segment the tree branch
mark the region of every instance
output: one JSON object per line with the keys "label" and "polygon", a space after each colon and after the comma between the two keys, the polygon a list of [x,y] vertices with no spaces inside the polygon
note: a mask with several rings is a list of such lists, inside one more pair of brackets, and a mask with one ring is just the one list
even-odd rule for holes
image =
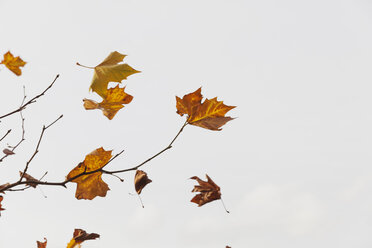
{"label": "tree branch", "polygon": [[53,85],[59,76],[59,73],[52,82],[43,92],[29,100],[29,101],[23,104],[17,109],[7,114],[0,116],[0,119],[4,118],[13,114],[21,111],[26,108],[26,106],[35,102],[36,102],[36,98],[37,99],[45,94]]}

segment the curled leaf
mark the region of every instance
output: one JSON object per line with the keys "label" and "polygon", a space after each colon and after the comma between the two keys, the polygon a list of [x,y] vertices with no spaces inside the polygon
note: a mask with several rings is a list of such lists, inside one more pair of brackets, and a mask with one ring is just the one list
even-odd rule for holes
{"label": "curled leaf", "polygon": [[73,235],[73,237],[69,243],[68,242],[67,248],[80,248],[80,244],[85,241],[88,240],[92,240],[100,237],[100,235],[95,233],[91,233],[89,234],[85,231],[81,229],[75,229]]}
{"label": "curled leaf", "polygon": [[38,241],[37,242],[37,248],[46,248],[47,244],[47,240],[48,239],[44,238],[45,241],[44,242]]}
{"label": "curled leaf", "polygon": [[19,170],[20,176],[21,178],[23,174],[23,178],[26,179],[26,185],[28,185],[34,188],[36,188],[37,184],[37,183],[34,182],[38,182],[40,181],[30,175],[26,173],[24,173],[20,171]]}
{"label": "curled leaf", "polygon": [[100,103],[98,103],[92,100],[88,99],[84,99],[84,106],[86,110],[99,109],[101,109],[103,113],[107,118],[111,120],[122,107],[123,109],[124,105],[122,104],[128,104],[132,101],[133,97],[125,92],[124,93],[125,87],[121,89],[118,85],[114,88],[112,88],[108,89],[107,95],[105,99]]}
{"label": "curled leaf", "polygon": [[111,153],[113,151],[105,151],[102,147],[95,150],[86,156],[84,161],[78,164],[74,169],[70,171],[66,178],[73,182],[77,183],[77,187],[75,195],[76,199],[87,199],[91,200],[98,196],[105,197],[107,192],[109,189],[108,185],[101,178],[103,172],[99,171],[93,173],[89,173],[100,169],[108,163],[112,156]]}
{"label": "curled leaf", "polygon": [[3,149],[3,152],[4,154],[9,156],[10,155],[14,155],[15,153],[11,150],[7,149],[9,148],[4,148],[6,149]]}
{"label": "curled leaf", "polygon": [[135,176],[134,182],[135,184],[135,189],[138,194],[140,194],[142,190],[147,184],[152,182],[152,180],[148,178],[147,173],[141,170],[137,170]]}
{"label": "curled leaf", "polygon": [[202,98],[201,91],[201,87],[194,92],[185,95],[182,99],[176,96],[176,103],[177,113],[182,116],[185,114],[188,115],[187,119],[187,123],[207,129],[216,131],[220,131],[222,126],[229,121],[235,119],[230,117],[226,117],[225,114],[236,106],[228,106],[222,103],[224,101],[217,101],[217,97],[210,100],[206,98],[203,103],[201,102]]}
{"label": "curled leaf", "polygon": [[193,190],[191,191],[194,192],[199,192],[201,193],[196,195],[192,198],[191,202],[197,203],[199,207],[205,204],[218,199],[221,199],[221,196],[220,187],[214,183],[212,179],[206,174],[207,181],[202,180],[196,176],[191,177],[190,179],[192,179],[196,180],[199,184],[200,185],[195,185]]}
{"label": "curled leaf", "polygon": [[13,55],[9,50],[8,52],[4,54],[4,57],[0,64],[3,64],[10,70],[18,76],[20,76],[22,73],[20,67],[22,67],[26,64],[19,56],[15,57]]}

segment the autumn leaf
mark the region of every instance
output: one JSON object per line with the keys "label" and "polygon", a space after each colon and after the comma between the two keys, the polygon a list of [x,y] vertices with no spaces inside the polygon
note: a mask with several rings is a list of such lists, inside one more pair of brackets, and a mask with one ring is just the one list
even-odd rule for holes
{"label": "autumn leaf", "polygon": [[147,184],[152,182],[152,180],[148,178],[147,173],[141,170],[137,170],[136,172],[134,181],[135,185],[135,190],[136,190],[138,194],[140,194],[142,190]]}
{"label": "autumn leaf", "polygon": [[[121,54],[115,50],[101,63],[95,67],[90,69],[94,69],[94,73],[90,88],[90,90],[94,91],[104,99],[106,98],[107,94],[107,87],[109,82],[116,82],[120,83],[122,80],[127,79],[127,77],[135,73],[139,73],[141,71],[137,71],[127,64],[118,64],[123,61],[123,60],[126,55]],[[78,62],[77,64],[81,66]],[[89,68],[91,67],[86,67]]]}
{"label": "autumn leaf", "polygon": [[[0,211],[2,211],[6,209],[2,208],[2,204],[1,203],[3,199],[3,196],[0,195]],[[0,213],[0,215],[1,215],[1,214]]]}
{"label": "autumn leaf", "polygon": [[3,153],[8,156],[10,155],[14,155],[15,153],[13,151],[6,148],[4,150],[3,148]]}
{"label": "autumn leaf", "polygon": [[37,248],[46,248],[47,244],[47,240],[48,239],[44,238],[45,241],[44,242],[38,241],[37,242]]}
{"label": "autumn leaf", "polygon": [[[23,174],[23,178],[27,179],[26,180],[26,185],[28,185],[34,188],[36,188],[37,184],[37,183],[34,182],[37,181],[37,182],[40,181],[30,175],[26,173],[24,173],[20,171],[19,170],[20,176],[21,178]],[[27,182],[30,181],[32,182]]]}
{"label": "autumn leaf", "polygon": [[197,203],[199,207],[205,204],[218,199],[221,199],[221,196],[220,187],[214,183],[212,179],[206,174],[207,181],[202,180],[196,176],[191,177],[190,179],[192,179],[196,180],[199,184],[200,185],[195,185],[193,190],[191,191],[194,192],[199,192],[201,193],[196,195],[192,198],[191,202]]}
{"label": "autumn leaf", "polygon": [[120,88],[118,85],[114,88],[113,88],[108,89],[108,92],[106,98],[100,103],[96,103],[98,102],[88,99],[84,99],[84,106],[86,110],[99,109],[101,109],[103,113],[107,118],[111,120],[122,107],[123,109],[124,105],[122,104],[129,104],[132,100],[133,98],[134,97],[124,92],[125,88]]}
{"label": "autumn leaf", "polygon": [[194,92],[186,95],[182,99],[176,96],[176,103],[177,113],[182,116],[186,114],[187,116],[187,123],[193,125],[197,126],[211,130],[218,131],[222,130],[221,127],[229,121],[235,119],[230,117],[226,117],[225,114],[236,106],[228,106],[222,103],[224,101],[217,101],[217,97],[210,100],[206,98],[203,103],[201,102],[203,97],[201,94],[201,87]]}
{"label": "autumn leaf", "polygon": [[85,231],[81,229],[75,229],[73,235],[73,237],[69,243],[68,242],[67,248],[79,248],[81,247],[80,244],[85,241],[88,240],[92,240],[100,237],[100,235],[95,233],[91,233],[89,234]]}
{"label": "autumn leaf", "polygon": [[22,73],[20,67],[22,67],[26,64],[19,56],[15,57],[13,55],[9,50],[8,52],[4,54],[4,57],[0,64],[3,64],[10,70],[18,76],[20,76]]}
{"label": "autumn leaf", "polygon": [[87,173],[95,171],[100,169],[108,163],[112,156],[111,153],[113,151],[105,151],[102,147],[95,150],[91,153],[86,156],[84,161],[78,164],[74,169],[70,171],[66,178],[71,181],[77,183],[77,187],[75,195],[76,199],[87,199],[91,200],[98,196],[105,197],[107,192],[109,189],[108,185],[101,179],[102,172],[98,171],[90,174]]}

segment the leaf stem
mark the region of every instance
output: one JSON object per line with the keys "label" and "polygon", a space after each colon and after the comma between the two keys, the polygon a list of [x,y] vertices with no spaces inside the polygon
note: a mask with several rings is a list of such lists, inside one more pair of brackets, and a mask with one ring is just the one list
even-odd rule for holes
{"label": "leaf stem", "polygon": [[77,62],[76,65],[86,68],[91,69],[96,69],[94,67],[90,67],[82,65],[81,64]]}

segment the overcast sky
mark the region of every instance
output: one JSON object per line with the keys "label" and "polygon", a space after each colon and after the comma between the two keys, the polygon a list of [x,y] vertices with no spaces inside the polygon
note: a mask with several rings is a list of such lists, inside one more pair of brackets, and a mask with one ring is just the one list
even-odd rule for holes
{"label": "overcast sky", "polygon": [[[109,165],[107,169],[124,169],[140,163],[167,146],[185,121],[176,112],[175,95],[182,97],[202,86],[202,94],[208,98],[218,97],[224,104],[238,106],[228,114],[238,118],[226,124],[220,133],[189,125],[170,150],[142,167],[153,181],[141,192],[145,208],[141,207],[133,186],[134,172],[123,174],[124,182],[109,176],[103,177],[111,189],[105,198],[98,197],[91,201],[74,199],[76,184],[69,184],[67,189],[46,186],[21,192],[6,193],[2,203],[5,210],[0,218],[0,247],[36,247],[36,240],[48,239],[48,248],[64,248],[71,238],[75,227],[101,234],[100,240],[84,242],[83,248],[131,247],[196,248],[252,247],[256,248],[371,247],[372,217],[372,117],[371,113],[372,51],[372,2],[365,0],[329,0],[297,1],[293,0],[219,1],[165,1],[108,0],[22,1],[0,0],[0,56],[9,51],[27,61],[21,77],[17,77],[3,66],[0,67],[0,116],[18,107],[23,97],[22,86],[26,87],[26,95],[31,98],[46,88],[57,74],[61,76],[49,92],[25,110],[26,141],[16,150],[17,154],[0,163],[0,184],[15,180],[34,150],[43,125],[48,124],[64,113],[64,118],[46,131],[40,151],[30,165],[29,174],[38,178],[48,170],[47,181],[62,181],[71,169],[84,160],[85,155],[102,146],[116,154],[124,148],[124,153]],[[89,66],[98,65],[112,50],[128,55],[124,60],[141,73],[130,76],[123,84],[134,99],[110,121],[99,110],[87,111],[82,106],[84,98],[99,100],[98,95],[88,91],[94,71],[76,66],[76,62]],[[194,175],[204,179],[205,172],[220,186],[225,204],[231,213],[227,214],[219,200],[200,207],[190,202],[194,181],[187,179]],[[15,144],[21,137],[20,115],[16,114],[0,122],[0,136],[12,127],[12,133],[0,145]]]}

